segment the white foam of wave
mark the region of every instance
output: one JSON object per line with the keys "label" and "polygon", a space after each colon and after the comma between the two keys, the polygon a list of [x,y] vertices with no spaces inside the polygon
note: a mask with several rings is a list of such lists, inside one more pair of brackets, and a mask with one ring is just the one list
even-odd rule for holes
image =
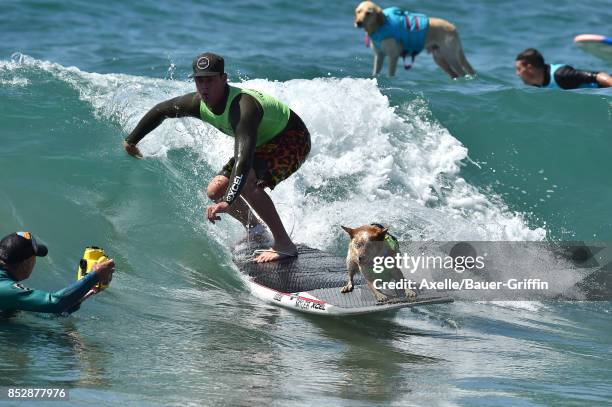
{"label": "white foam of wave", "polygon": [[523,310],[532,312],[536,312],[545,307],[543,303],[536,301],[480,301],[476,303],[489,304],[499,307],[516,310]]}
{"label": "white foam of wave", "polygon": [[[545,237],[544,229],[530,229],[521,214],[510,212],[498,198],[486,195],[460,177],[460,168],[467,160],[467,149],[437,122],[427,119],[431,115],[424,100],[418,99],[399,108],[392,107],[373,79],[324,79],[279,82],[260,79],[247,81],[236,85],[260,90],[285,102],[302,117],[311,131],[312,149],[307,161],[298,172],[276,188],[272,195],[286,224],[294,226],[295,240],[319,247],[330,247],[341,233],[339,224],[356,225],[377,221],[389,224],[396,233],[404,238],[446,240],[539,240]],[[37,69],[45,71],[76,89],[82,100],[90,104],[100,119],[116,121],[127,134],[147,111],[158,102],[193,91],[193,84],[175,81],[118,74],[96,74],[17,54],[12,61],[0,63],[2,69]],[[219,168],[232,153],[232,140],[196,119],[167,120],[141,143],[141,150],[148,157],[164,157],[170,149],[191,148],[212,168]]]}
{"label": "white foam of wave", "polygon": [[18,62],[14,60],[7,61],[0,61],[0,86],[5,87],[26,87],[31,83],[27,78],[20,75],[19,74],[15,75],[15,72],[20,66]]}
{"label": "white foam of wave", "polygon": [[0,77],[0,86],[9,87],[27,87],[30,83],[28,79],[27,78],[17,77],[13,77],[15,78],[7,79],[1,79]]}

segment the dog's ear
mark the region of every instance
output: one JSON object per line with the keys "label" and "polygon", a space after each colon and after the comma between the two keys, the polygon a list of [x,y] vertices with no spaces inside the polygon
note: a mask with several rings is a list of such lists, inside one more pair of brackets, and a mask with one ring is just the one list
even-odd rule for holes
{"label": "dog's ear", "polygon": [[374,12],[376,16],[376,22],[378,26],[379,27],[385,24],[385,17],[382,9],[378,6],[377,5],[374,9]]}
{"label": "dog's ear", "polygon": [[343,229],[348,233],[351,238],[353,238],[354,234],[354,229],[348,228],[350,227],[341,226],[342,228]]}
{"label": "dog's ear", "polygon": [[380,241],[384,240],[388,230],[388,228],[383,228],[377,232],[375,236],[375,240],[380,240]]}

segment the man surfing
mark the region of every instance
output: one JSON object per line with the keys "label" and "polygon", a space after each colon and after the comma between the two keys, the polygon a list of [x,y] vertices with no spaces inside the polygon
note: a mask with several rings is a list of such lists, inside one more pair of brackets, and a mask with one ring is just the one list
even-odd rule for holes
{"label": "man surfing", "polygon": [[273,188],[296,171],[305,160],[310,150],[310,136],[308,130],[298,115],[283,103],[258,91],[238,88],[228,84],[222,57],[212,53],[203,53],[193,60],[193,76],[197,91],[159,103],[145,115],[124,142],[125,151],[133,157],[142,157],[136,144],[167,118],[192,117],[198,118],[235,139],[234,155],[208,185],[207,194],[215,203],[207,207],[207,219],[213,223],[220,218],[219,213],[227,213],[242,223],[248,231],[263,227],[258,219],[250,214],[251,207],[269,228],[274,240],[273,246],[257,256],[254,261],[261,263],[297,256],[297,249],[285,229],[272,200],[263,188]]}

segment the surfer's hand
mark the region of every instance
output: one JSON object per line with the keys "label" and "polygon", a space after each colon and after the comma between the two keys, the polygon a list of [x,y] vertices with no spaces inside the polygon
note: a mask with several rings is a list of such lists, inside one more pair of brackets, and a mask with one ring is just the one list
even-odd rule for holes
{"label": "surfer's hand", "polygon": [[115,264],[113,259],[110,259],[103,262],[96,264],[92,266],[91,271],[98,274],[100,283],[105,284],[103,285],[108,285],[112,279],[112,275],[115,269]]}
{"label": "surfer's hand", "polygon": [[229,204],[226,202],[222,202],[211,205],[209,205],[207,209],[207,219],[213,223],[217,220],[218,220],[222,219],[216,214],[226,212],[229,208]]}
{"label": "surfer's hand", "polygon": [[142,155],[138,148],[135,144],[130,144],[126,141],[124,139],[123,144],[125,150],[130,156],[138,158],[142,158]]}

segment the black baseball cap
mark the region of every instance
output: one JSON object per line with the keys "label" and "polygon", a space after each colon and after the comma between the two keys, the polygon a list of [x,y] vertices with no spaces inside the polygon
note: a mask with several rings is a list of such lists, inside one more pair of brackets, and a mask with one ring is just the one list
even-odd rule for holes
{"label": "black baseball cap", "polygon": [[4,237],[0,242],[0,260],[1,260],[8,264],[17,264],[33,256],[43,257],[47,255],[48,251],[46,246],[37,242],[29,232],[16,232]]}
{"label": "black baseball cap", "polygon": [[190,78],[197,77],[202,77],[219,75],[224,73],[224,59],[220,56],[213,53],[203,53],[196,57],[193,61],[192,67],[193,69],[193,74],[189,75]]}

